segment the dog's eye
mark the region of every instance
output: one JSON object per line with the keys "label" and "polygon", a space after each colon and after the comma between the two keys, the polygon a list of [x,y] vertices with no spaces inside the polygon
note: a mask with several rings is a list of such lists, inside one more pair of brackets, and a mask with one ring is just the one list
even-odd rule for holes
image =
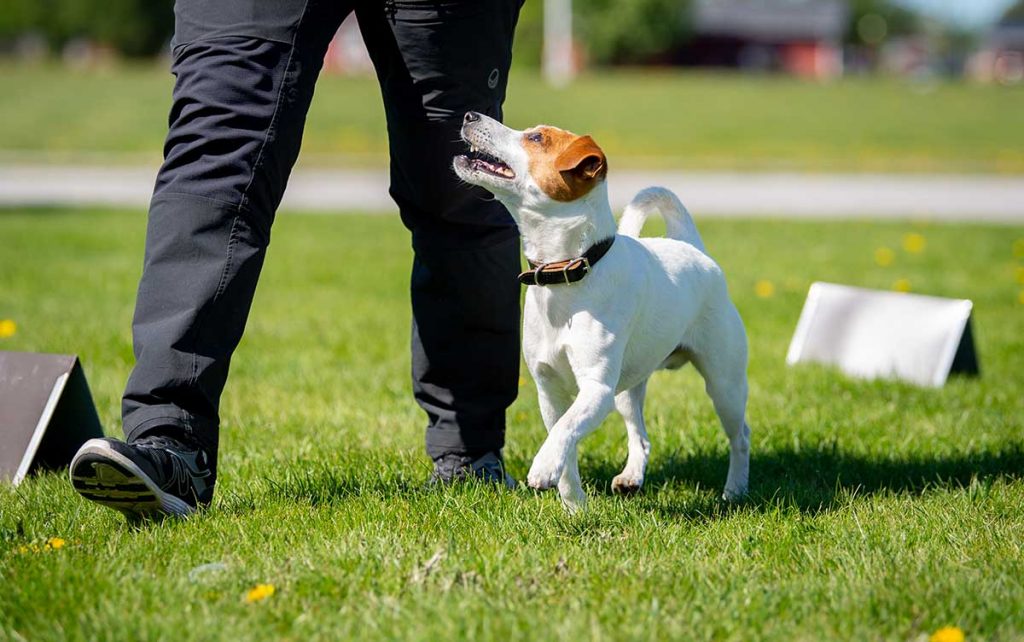
{"label": "dog's eye", "polygon": [[527,140],[534,143],[539,143],[543,142],[543,135],[538,132],[534,132],[536,133],[531,133],[527,135]]}

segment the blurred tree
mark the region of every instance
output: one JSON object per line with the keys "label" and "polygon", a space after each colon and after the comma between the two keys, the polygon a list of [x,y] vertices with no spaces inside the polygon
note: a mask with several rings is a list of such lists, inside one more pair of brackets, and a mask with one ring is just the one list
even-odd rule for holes
{"label": "blurred tree", "polygon": [[30,0],[6,0],[6,5],[0,13],[0,39],[12,39],[24,33],[39,29],[45,2],[41,0],[34,2]]}
{"label": "blurred tree", "polygon": [[1024,23],[1024,0],[1021,0],[1013,5],[1004,13],[1001,21],[1005,23]]}
{"label": "blurred tree", "polygon": [[0,14],[0,38],[10,40],[28,32],[41,35],[52,48],[59,48],[74,38],[83,38],[113,47],[127,56],[146,56],[160,52],[167,44],[173,32],[173,0],[4,0],[5,8]]}
{"label": "blurred tree", "polygon": [[[102,9],[95,7],[95,37],[99,40],[113,45],[123,53],[130,56],[149,55],[157,53],[166,48],[174,30],[173,0],[105,0],[101,3]],[[78,0],[73,0],[73,4],[85,4]]]}
{"label": "blurred tree", "polygon": [[516,67],[527,68],[535,68],[540,67],[543,43],[543,0],[531,0],[523,4],[517,25],[515,34],[513,63]]}
{"label": "blurred tree", "polygon": [[850,0],[850,19],[845,38],[846,44],[875,46],[879,45],[889,37],[907,35],[916,31],[918,19],[917,15],[886,0]]}
{"label": "blurred tree", "polygon": [[659,57],[684,41],[691,34],[690,0],[578,0],[574,4],[574,17],[576,21],[576,39],[585,45],[591,61],[596,64],[635,64],[657,62]]}

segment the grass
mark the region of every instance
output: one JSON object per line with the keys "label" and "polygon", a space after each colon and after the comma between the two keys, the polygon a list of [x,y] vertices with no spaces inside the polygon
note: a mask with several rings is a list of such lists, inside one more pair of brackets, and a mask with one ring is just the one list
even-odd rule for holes
{"label": "grass", "polygon": [[[705,240],[725,269],[751,339],[752,494],[736,507],[718,501],[726,470],[726,444],[693,370],[655,375],[647,404],[653,447],[648,485],[640,496],[624,500],[609,494],[610,481],[625,459],[624,431],[615,417],[584,443],[583,472],[592,498],[588,513],[566,516],[554,495],[471,486],[435,491],[422,488],[430,467],[421,449],[424,419],[412,401],[408,379],[408,240],[396,217],[287,215],[278,221],[267,267],[223,404],[221,477],[214,506],[202,515],[131,531],[117,514],[79,500],[61,472],[39,474],[16,489],[0,485],[0,639],[180,639],[183,631],[195,639],[548,639],[919,640],[945,624],[961,626],[969,639],[1024,640],[1024,485],[1021,267],[1011,250],[1024,229],[960,225],[712,220],[699,223]],[[0,317],[17,321],[18,329],[0,348],[81,354],[105,429],[119,435],[118,398],[132,362],[129,328],[145,224],[138,212],[41,211],[0,212]],[[939,390],[849,379],[825,368],[786,368],[784,354],[809,282],[821,279],[885,288],[904,277],[916,291],[974,299],[982,379],[954,379]],[[522,479],[543,436],[532,383],[525,379],[509,418],[507,458],[513,473]],[[910,255],[899,247],[909,231],[924,235],[925,252]],[[250,604],[245,595],[258,584],[273,584],[274,595]],[[872,255],[879,246],[895,248],[892,266],[876,266]],[[754,294],[761,279],[776,285],[768,299]],[[66,541],[57,551],[45,545],[55,536]]]}
{"label": "grass", "polygon": [[[551,90],[533,74],[519,72],[510,79],[506,121],[519,128],[545,122],[592,134],[621,165],[724,169],[785,169],[819,171],[942,171],[1024,173],[1024,88],[973,85],[961,82],[911,82],[893,79],[850,79],[824,84],[771,76],[743,76],[705,73],[623,71],[584,76],[566,90]],[[0,93],[0,148],[7,156],[80,161],[97,151],[101,160],[118,162],[117,155],[134,153],[156,164],[165,132],[172,78],[162,65],[120,67],[107,71],[79,72],[50,66],[22,67],[0,64],[0,82],[17,90]],[[307,126],[303,163],[386,163],[387,143],[379,90],[374,79],[330,76],[321,80]]]}

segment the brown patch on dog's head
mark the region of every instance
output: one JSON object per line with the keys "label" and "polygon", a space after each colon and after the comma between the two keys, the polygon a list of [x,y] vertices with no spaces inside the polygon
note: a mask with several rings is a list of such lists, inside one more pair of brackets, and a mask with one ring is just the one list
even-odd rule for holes
{"label": "brown patch on dog's head", "polygon": [[529,157],[529,172],[541,189],[554,200],[569,202],[588,194],[598,182],[604,179],[607,173],[607,161],[603,152],[590,136],[581,136],[553,127],[540,127],[523,133],[523,145]]}

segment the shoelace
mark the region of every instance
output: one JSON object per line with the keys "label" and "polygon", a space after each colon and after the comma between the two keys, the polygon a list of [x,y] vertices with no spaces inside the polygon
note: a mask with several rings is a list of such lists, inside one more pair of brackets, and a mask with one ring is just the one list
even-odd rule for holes
{"label": "shoelace", "polygon": [[164,489],[171,490],[180,496],[194,493],[196,489],[193,478],[194,473],[179,452],[184,451],[194,452],[199,449],[187,445],[173,438],[160,435],[142,437],[131,445],[156,452],[152,455],[161,460],[170,462],[170,474],[163,485]]}
{"label": "shoelace", "polygon": [[137,447],[166,449],[177,450],[185,449],[188,447],[178,440],[166,436],[158,435],[141,437],[131,444]]}

